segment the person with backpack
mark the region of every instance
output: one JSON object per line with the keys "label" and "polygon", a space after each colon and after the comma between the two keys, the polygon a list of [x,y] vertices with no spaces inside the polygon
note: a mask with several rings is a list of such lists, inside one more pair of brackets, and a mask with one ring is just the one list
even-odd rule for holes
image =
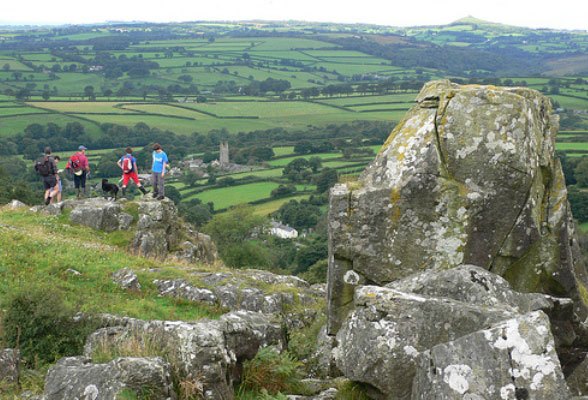
{"label": "person with backpack", "polygon": [[77,152],[70,157],[66,167],[73,175],[74,182],[74,186],[76,190],[76,195],[78,199],[82,196],[82,192],[84,197],[86,196],[86,178],[90,171],[89,163],[87,158],[85,154],[87,149],[84,145],[80,145]]}
{"label": "person with backpack", "polygon": [[162,146],[156,142],[153,146],[152,161],[152,175],[153,185],[154,191],[152,196],[160,200],[164,199],[165,192],[164,191],[164,178],[166,170],[169,164],[169,161],[166,153],[162,150]]}
{"label": "person with backpack", "polygon": [[54,159],[51,155],[52,152],[50,147],[46,147],[44,151],[44,156],[40,157],[35,163],[35,171],[41,176],[45,192],[44,193],[44,201],[45,205],[49,205],[52,200],[52,194],[57,184],[57,167]]}
{"label": "person with backpack", "polygon": [[138,175],[137,160],[132,154],[132,149],[128,146],[125,150],[125,155],[118,160],[117,164],[121,168],[123,172],[122,181],[122,193],[124,197],[129,180],[134,181],[140,191],[145,195],[149,192],[142,186],[139,180]]}

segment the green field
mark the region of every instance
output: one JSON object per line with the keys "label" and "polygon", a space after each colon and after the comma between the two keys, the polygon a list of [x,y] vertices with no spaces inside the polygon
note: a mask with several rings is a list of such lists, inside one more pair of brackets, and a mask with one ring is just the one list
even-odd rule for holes
{"label": "green field", "polygon": [[193,198],[198,198],[204,203],[213,202],[215,206],[215,210],[223,209],[242,203],[250,202],[270,197],[271,191],[277,188],[280,184],[272,182],[261,182],[250,184],[209,190],[189,197],[182,200],[189,200]]}

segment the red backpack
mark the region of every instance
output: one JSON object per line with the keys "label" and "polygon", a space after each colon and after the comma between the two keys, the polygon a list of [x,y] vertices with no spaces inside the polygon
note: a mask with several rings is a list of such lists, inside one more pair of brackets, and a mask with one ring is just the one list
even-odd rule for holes
{"label": "red backpack", "polygon": [[127,174],[133,171],[133,166],[132,157],[130,156],[125,156],[123,160],[122,165],[123,173]]}
{"label": "red backpack", "polygon": [[77,172],[81,170],[81,160],[78,154],[75,154],[71,156],[69,160],[69,168],[70,168],[75,172]]}

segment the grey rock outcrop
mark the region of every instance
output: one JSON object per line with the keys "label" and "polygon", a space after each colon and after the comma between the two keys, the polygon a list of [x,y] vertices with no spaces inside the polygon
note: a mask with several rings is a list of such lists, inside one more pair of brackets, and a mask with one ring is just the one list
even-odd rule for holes
{"label": "grey rock outcrop", "polygon": [[411,400],[449,399],[506,399],[569,400],[571,395],[565,381],[555,350],[548,319],[544,313],[538,311],[508,320],[450,342],[437,345],[421,354],[418,361],[419,367],[414,381]]}
{"label": "grey rock outcrop", "polygon": [[131,269],[127,268],[122,269],[114,272],[112,276],[114,282],[120,287],[124,289],[137,290],[137,291],[141,289],[141,286],[137,276]]}
{"label": "grey rock outcrop", "polygon": [[177,209],[173,202],[167,198],[161,201],[144,199],[138,203],[139,219],[137,225],[137,230],[131,248],[134,253],[147,257],[163,259],[171,256],[191,262],[197,262],[214,263],[218,258],[216,247],[209,236],[191,231],[188,227],[184,225],[178,217]]}
{"label": "grey rock outcrop", "polygon": [[173,367],[185,377],[197,379],[202,388],[202,396],[206,399],[233,399],[233,382],[239,377],[241,364],[245,360],[253,358],[260,348],[271,345],[281,349],[285,346],[284,334],[280,324],[271,320],[268,316],[258,313],[240,311],[223,315],[219,320],[212,321],[204,320],[192,323],[165,321],[143,321],[129,318],[107,317],[105,322],[108,326],[97,331],[88,338],[84,352],[88,357],[99,349],[121,346],[130,343],[142,343],[166,355]]}
{"label": "grey rock outcrop", "polygon": [[0,351],[0,382],[4,381],[10,383],[18,383],[19,379],[20,363],[20,354],[18,350],[14,349],[4,349]]}
{"label": "grey rock outcrop", "polygon": [[54,208],[60,207],[64,209],[71,209],[70,218],[71,222],[78,224],[87,226],[97,230],[102,230],[108,232],[119,230],[128,230],[133,220],[132,216],[124,211],[121,204],[101,198],[90,198],[83,200],[70,200],[54,206]]}
{"label": "grey rock outcrop", "polygon": [[353,289],[356,285],[369,284],[384,285],[424,269],[443,270],[462,264],[475,264],[506,278],[518,292],[537,292],[572,298],[579,316],[585,320],[587,308],[580,293],[587,293],[588,279],[585,267],[579,260],[579,252],[560,163],[554,156],[554,145],[559,119],[554,115],[548,98],[531,89],[471,85],[460,86],[444,80],[427,83],[416,99],[417,103],[393,131],[377,156],[355,183],[336,185],[331,191],[329,217],[329,333],[334,335],[352,306]]}
{"label": "grey rock outcrop", "polygon": [[319,312],[317,304],[322,304],[324,293],[320,288],[312,287],[305,281],[294,276],[274,274],[266,271],[248,270],[246,274],[233,272],[215,273],[197,272],[193,274],[196,278],[192,284],[182,279],[153,281],[161,295],[179,298],[190,301],[201,302],[212,305],[218,305],[231,311],[242,310],[260,312],[268,314],[279,314],[283,316],[283,321],[288,328],[301,328],[312,322]]}
{"label": "grey rock outcrop", "polygon": [[162,358],[119,358],[105,364],[95,364],[83,357],[73,357],[60,359],[49,371],[46,377],[44,400],[82,399],[87,400],[110,399],[116,399],[119,394],[125,390],[130,391],[136,395],[149,394],[149,399],[160,400],[170,400],[175,398],[170,372],[170,366]]}

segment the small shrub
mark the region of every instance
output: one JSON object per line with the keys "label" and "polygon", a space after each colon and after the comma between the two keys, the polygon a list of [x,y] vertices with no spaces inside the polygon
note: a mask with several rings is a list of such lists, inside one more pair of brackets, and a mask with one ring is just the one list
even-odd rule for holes
{"label": "small shrub", "polygon": [[295,359],[288,352],[280,353],[273,347],[267,347],[260,350],[253,359],[245,362],[243,366],[243,370],[242,381],[239,389],[239,393],[252,392],[260,394],[265,391],[269,394],[276,394],[280,392],[294,392],[298,390],[300,386],[301,373],[300,372],[301,363]]}
{"label": "small shrub", "polygon": [[6,310],[3,317],[4,337],[7,345],[20,349],[23,360],[27,366],[33,366],[38,363],[42,364],[51,363],[61,357],[81,354],[86,336],[95,329],[90,322],[76,321],[74,317],[75,311],[67,306],[63,300],[61,293],[54,289],[46,287],[33,287],[13,294],[4,305]]}

